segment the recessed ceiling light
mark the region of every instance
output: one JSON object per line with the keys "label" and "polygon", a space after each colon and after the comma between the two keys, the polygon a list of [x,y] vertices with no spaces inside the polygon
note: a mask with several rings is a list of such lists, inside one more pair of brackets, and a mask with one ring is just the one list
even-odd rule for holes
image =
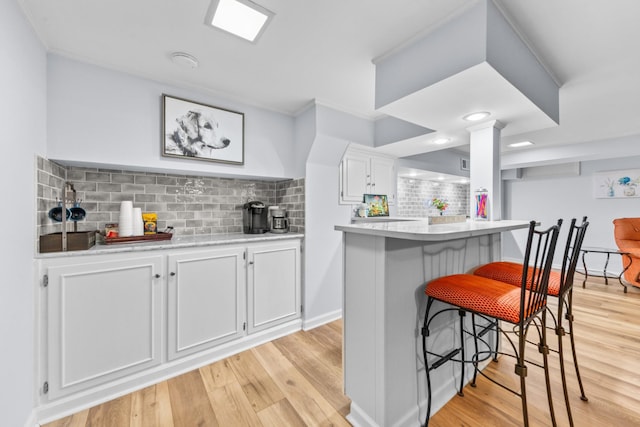
{"label": "recessed ceiling light", "polygon": [[451,140],[448,138],[444,138],[444,137],[442,138],[438,138],[432,141],[435,144],[440,145],[445,144]]}
{"label": "recessed ceiling light", "polygon": [[187,53],[181,52],[173,52],[170,56],[173,62],[178,65],[189,68],[197,68],[199,64],[198,59],[193,56]]}
{"label": "recessed ceiling light", "polygon": [[463,117],[464,120],[469,121],[478,121],[483,119],[489,116],[491,114],[488,112],[484,111],[482,112],[476,112],[468,114]]}
{"label": "recessed ceiling light", "polygon": [[522,147],[531,145],[535,145],[532,142],[528,141],[523,141],[521,142],[520,142],[508,144],[508,147]]}
{"label": "recessed ceiling light", "polygon": [[242,38],[251,42],[255,42],[265,29],[267,24],[272,18],[274,13],[256,4],[249,0],[212,0],[206,18],[206,23]]}

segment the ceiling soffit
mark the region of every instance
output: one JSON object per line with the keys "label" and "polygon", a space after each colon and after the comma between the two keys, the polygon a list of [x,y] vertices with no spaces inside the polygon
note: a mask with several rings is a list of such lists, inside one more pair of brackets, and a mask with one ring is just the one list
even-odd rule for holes
{"label": "ceiling soffit", "polygon": [[506,125],[502,135],[510,135],[552,127],[559,124],[559,88],[554,80],[514,30],[491,0],[483,0],[419,39],[375,61],[375,105],[377,110],[394,117],[432,129],[445,136],[449,133],[457,137],[471,124],[461,119],[464,115],[476,111],[490,111],[490,120],[499,120]]}

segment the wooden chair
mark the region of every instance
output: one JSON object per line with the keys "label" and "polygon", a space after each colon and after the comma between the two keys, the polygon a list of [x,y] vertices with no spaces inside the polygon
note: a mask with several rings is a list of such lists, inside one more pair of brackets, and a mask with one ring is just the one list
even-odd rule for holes
{"label": "wooden chair", "polygon": [[[550,275],[547,295],[557,298],[557,310],[555,314],[550,311],[553,321],[553,328],[558,338],[558,349],[554,350],[559,356],[561,374],[564,396],[570,424],[573,426],[573,422],[569,400],[566,377],[562,342],[565,334],[569,335],[574,366],[580,390],[582,401],[588,401],[580,375],[574,338],[572,296],[574,276],[584,238],[589,224],[585,215],[582,220],[582,224],[576,226],[576,218],[572,219],[565,246],[562,265],[560,271],[552,271]],[[476,269],[473,274],[483,277],[504,282],[513,286],[520,286],[522,264],[510,262],[494,262],[482,266]],[[568,333],[563,326],[563,319],[568,320]]]}
{"label": "wooden chair", "polygon": [[[493,326],[509,340],[513,353],[498,353],[516,358],[515,372],[520,377],[520,387],[518,391],[508,387],[489,377],[487,378],[521,398],[524,425],[529,426],[527,406],[526,385],[527,369],[525,355],[527,335],[531,326],[538,332],[539,350],[542,354],[546,385],[552,423],[556,425],[551,395],[548,365],[548,347],[546,341],[547,288],[561,220],[557,224],[545,230],[536,230],[535,221],[530,223],[521,276],[521,285],[517,287],[498,281],[470,274],[456,274],[435,279],[426,284],[427,305],[422,332],[423,355],[427,380],[427,409],[425,427],[429,422],[432,398],[431,371],[439,368],[449,361],[460,362],[462,372],[458,394],[462,396],[465,377],[464,370],[465,364],[472,363],[474,367],[473,386],[478,374],[485,375],[479,368],[479,362],[495,355],[497,348],[478,351],[478,337]],[[430,326],[436,317],[456,309],[459,315],[460,343],[456,348],[439,351],[429,348]],[[468,360],[465,356],[465,334],[474,335],[475,354]],[[465,331],[464,318],[467,311],[472,314],[473,331]],[[481,331],[477,331],[475,317],[479,316],[490,321],[489,325],[483,325]],[[447,304],[434,313],[430,314],[435,301]],[[501,323],[512,324],[508,331],[501,327]]]}

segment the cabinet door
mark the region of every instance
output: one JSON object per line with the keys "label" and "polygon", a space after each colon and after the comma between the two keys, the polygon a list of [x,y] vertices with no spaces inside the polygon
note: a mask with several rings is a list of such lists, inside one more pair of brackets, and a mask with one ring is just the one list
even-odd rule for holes
{"label": "cabinet door", "polygon": [[369,193],[370,167],[370,160],[368,156],[360,155],[356,153],[344,155],[341,165],[341,196],[340,201],[347,202],[359,203],[363,201],[363,194]]}
{"label": "cabinet door", "polygon": [[168,358],[172,359],[204,350],[243,335],[246,273],[244,254],[244,248],[227,248],[216,250],[211,250],[168,256]]}
{"label": "cabinet door", "polygon": [[395,161],[390,158],[373,156],[371,160],[372,178],[372,184],[371,193],[376,194],[384,194],[388,196],[388,202],[391,204],[395,203],[396,193],[396,182]]}
{"label": "cabinet door", "polygon": [[301,278],[300,265],[300,244],[298,240],[278,243],[254,245],[249,248],[248,289],[248,311],[249,333],[255,332],[286,321],[300,317],[301,309],[300,282]]}
{"label": "cabinet door", "polygon": [[161,317],[162,299],[161,286],[162,256],[152,256],[109,262],[99,262],[48,267],[47,336],[49,398],[53,399],[110,381],[139,371],[160,364],[162,345]]}

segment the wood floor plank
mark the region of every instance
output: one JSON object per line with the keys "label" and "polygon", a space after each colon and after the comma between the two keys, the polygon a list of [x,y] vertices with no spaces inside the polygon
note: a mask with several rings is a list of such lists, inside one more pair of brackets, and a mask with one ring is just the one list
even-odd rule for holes
{"label": "wood floor plank", "polygon": [[130,427],[151,427],[160,425],[157,417],[158,413],[156,409],[157,402],[156,397],[156,386],[155,385],[136,391],[132,395]]}
{"label": "wood floor plank", "polygon": [[45,427],[84,427],[86,426],[89,413],[90,409],[85,410],[81,411],[64,418],[54,421],[45,425]]}
{"label": "wood floor plank", "polygon": [[173,415],[168,385],[168,381],[164,381],[156,384],[156,403],[155,407],[157,412],[156,417],[158,421],[158,426],[165,427],[173,427]]}
{"label": "wood floor plank", "polygon": [[333,362],[328,361],[326,347],[320,345],[305,333],[287,335],[273,342],[278,349],[322,395],[332,406],[335,410],[344,415],[348,414],[351,400],[342,393],[342,372],[341,365],[335,366]]}
{"label": "wood floor plank", "polygon": [[286,398],[281,400],[258,412],[257,414],[261,422],[264,427],[306,426],[304,421]]}
{"label": "wood floor plank", "polygon": [[216,427],[219,425],[207,395],[207,392],[198,370],[194,370],[177,377],[168,380],[168,386],[171,404],[173,419],[173,423],[175,427],[192,427],[199,426]]}
{"label": "wood floor plank", "polygon": [[129,425],[130,421],[132,394],[129,394],[110,401],[90,409],[86,425],[89,426],[118,427]]}
{"label": "wood floor plank", "polygon": [[284,395],[281,390],[257,359],[251,349],[233,356],[228,359],[235,375],[237,379],[253,408],[255,413],[283,399]]}
{"label": "wood floor plank", "polygon": [[216,416],[221,426],[234,426],[261,427],[263,426],[239,383],[237,382],[231,382],[224,386],[215,389],[209,392],[208,395],[213,408],[215,408]]}
{"label": "wood floor plank", "polygon": [[335,413],[335,409],[327,401],[313,386],[275,346],[273,343],[269,342],[251,350],[282,391],[301,418],[305,421],[306,425],[319,425]]}
{"label": "wood floor plank", "polygon": [[225,359],[200,368],[200,373],[203,379],[207,392],[211,392],[218,388],[234,383],[238,381],[234,373],[229,360]]}

